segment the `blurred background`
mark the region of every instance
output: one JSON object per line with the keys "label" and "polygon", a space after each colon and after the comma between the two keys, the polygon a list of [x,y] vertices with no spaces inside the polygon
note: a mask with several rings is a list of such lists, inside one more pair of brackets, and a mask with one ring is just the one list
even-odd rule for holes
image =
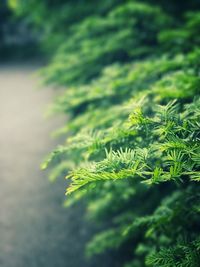
{"label": "blurred background", "polygon": [[[96,266],[95,262],[86,262],[84,255],[85,244],[94,229],[88,227],[83,218],[83,205],[80,203],[67,211],[63,206],[66,183],[63,176],[56,185],[49,182],[48,175],[40,170],[40,165],[44,158],[58,143],[50,137],[51,132],[62,125],[66,119],[62,116],[47,120],[44,115],[48,104],[52,101],[56,94],[51,88],[44,88],[37,72],[47,61],[50,51],[46,52],[43,44],[44,34],[44,29],[36,24],[35,19],[43,19],[40,14],[42,1],[30,2],[23,1],[17,6],[17,1],[0,0],[0,121],[1,125],[0,144],[1,151],[0,160],[0,181],[1,185],[0,194],[1,203],[0,208],[0,267],[23,267],[28,266],[32,267],[47,266],[57,267],[72,266]],[[33,13],[33,18],[27,11]],[[19,12],[15,8],[19,8]]]}
{"label": "blurred background", "polygon": [[[147,266],[158,267],[198,267],[200,261],[199,246],[199,197],[196,184],[189,181],[198,181],[199,170],[198,149],[199,136],[198,125],[200,105],[199,96],[200,81],[199,76],[200,34],[200,1],[196,0],[185,1],[175,0],[101,0],[0,0],[0,184],[0,267],[142,267]],[[139,168],[145,173],[130,176],[130,171]],[[158,110],[157,105],[167,105],[166,109]],[[136,154],[138,166],[132,165]],[[178,165],[184,160],[185,166]],[[64,179],[70,173],[69,180]]]}

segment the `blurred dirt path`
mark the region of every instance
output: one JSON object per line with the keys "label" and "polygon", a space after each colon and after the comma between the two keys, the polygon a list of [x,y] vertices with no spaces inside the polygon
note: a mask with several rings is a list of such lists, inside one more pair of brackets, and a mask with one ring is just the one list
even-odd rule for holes
{"label": "blurred dirt path", "polygon": [[[38,79],[33,74],[36,68],[24,65],[22,66],[0,66],[0,267],[89,267],[87,266],[97,267],[98,264],[85,262],[83,258],[83,251],[87,234],[87,228],[81,220],[82,214],[82,209],[78,206],[72,209],[67,210],[62,208],[62,202],[64,198],[65,184],[64,180],[54,184],[49,183],[47,175],[39,170],[39,165],[46,154],[55,146],[55,142],[50,139],[49,135],[51,131],[55,130],[57,126],[62,125],[60,119],[55,119],[44,120],[43,115],[47,104],[52,101],[53,92],[48,89],[37,90],[38,84]],[[109,263],[105,264],[99,262],[100,266],[109,267]]]}

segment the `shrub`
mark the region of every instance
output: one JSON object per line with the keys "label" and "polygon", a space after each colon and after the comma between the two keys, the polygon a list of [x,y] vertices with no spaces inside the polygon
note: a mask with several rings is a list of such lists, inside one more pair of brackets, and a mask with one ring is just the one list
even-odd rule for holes
{"label": "shrub", "polygon": [[[102,231],[98,232],[89,243],[87,249],[88,256],[104,253],[106,251],[117,254],[120,259],[120,266],[133,267],[153,266],[172,267],[199,266],[200,259],[199,244],[199,188],[200,174],[199,147],[200,133],[199,129],[200,107],[199,90],[200,86],[199,69],[199,12],[195,3],[180,5],[179,1],[160,1],[160,5],[156,7],[153,0],[140,2],[134,1],[111,2],[107,5],[99,5],[95,2],[88,4],[90,8],[83,9],[83,13],[76,22],[71,14],[72,2],[56,1],[50,9],[54,6],[60,10],[65,6],[68,12],[53,22],[50,20],[50,35],[46,34],[47,41],[57,26],[63,41],[57,48],[49,65],[43,72],[46,81],[58,85],[67,86],[64,94],[57,98],[49,112],[64,112],[68,118],[67,124],[56,133],[68,136],[66,141],[48,156],[42,167],[52,166],[51,180],[54,180],[61,175],[65,175],[72,181],[67,191],[66,207],[84,198],[87,203],[87,215],[89,219],[101,225]],[[48,1],[40,4],[35,0],[33,4],[42,5],[42,14],[48,11],[47,6]],[[77,10],[73,14],[79,16],[83,1],[79,1]],[[65,32],[63,21],[69,21]],[[91,10],[97,5],[96,11],[92,14]],[[39,18],[43,23],[43,15],[39,14]]]}

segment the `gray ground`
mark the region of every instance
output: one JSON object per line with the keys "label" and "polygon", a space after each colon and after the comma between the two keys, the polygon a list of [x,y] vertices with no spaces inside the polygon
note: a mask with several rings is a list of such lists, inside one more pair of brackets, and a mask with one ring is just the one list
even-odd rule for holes
{"label": "gray ground", "polygon": [[98,264],[86,262],[83,257],[83,251],[89,228],[83,221],[82,216],[82,208],[78,206],[72,209],[66,210],[61,205],[64,198],[65,183],[64,179],[55,184],[51,184],[47,178],[47,174],[40,171],[39,166],[43,158],[55,145],[55,141],[50,139],[49,134],[61,124],[62,119],[52,120],[44,120],[43,116],[46,106],[52,99],[54,93],[50,90],[37,90],[38,84],[38,78],[32,75],[36,67],[24,66],[19,67],[15,66],[8,66],[0,67],[0,267],[86,267],[90,266],[94,267],[99,266],[110,267],[109,263],[98,262]]}

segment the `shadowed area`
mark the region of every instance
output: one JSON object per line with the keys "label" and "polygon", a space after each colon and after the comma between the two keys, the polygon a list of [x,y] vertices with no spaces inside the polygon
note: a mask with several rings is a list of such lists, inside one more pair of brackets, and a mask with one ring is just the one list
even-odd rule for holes
{"label": "shadowed area", "polygon": [[62,202],[64,198],[65,183],[64,179],[54,184],[49,183],[46,175],[40,171],[39,166],[44,156],[57,144],[49,138],[49,133],[54,130],[61,124],[62,119],[56,119],[44,120],[43,115],[47,104],[52,100],[53,92],[50,90],[37,90],[38,85],[38,81],[34,73],[36,67],[24,65],[22,66],[8,66],[0,67],[0,120],[1,124],[0,141],[0,181],[1,185],[0,196],[0,267],[61,267],[98,266],[95,264],[89,263],[84,261],[84,248],[87,237],[87,233],[82,216],[82,209],[80,205],[71,209],[67,209],[62,208]]}

